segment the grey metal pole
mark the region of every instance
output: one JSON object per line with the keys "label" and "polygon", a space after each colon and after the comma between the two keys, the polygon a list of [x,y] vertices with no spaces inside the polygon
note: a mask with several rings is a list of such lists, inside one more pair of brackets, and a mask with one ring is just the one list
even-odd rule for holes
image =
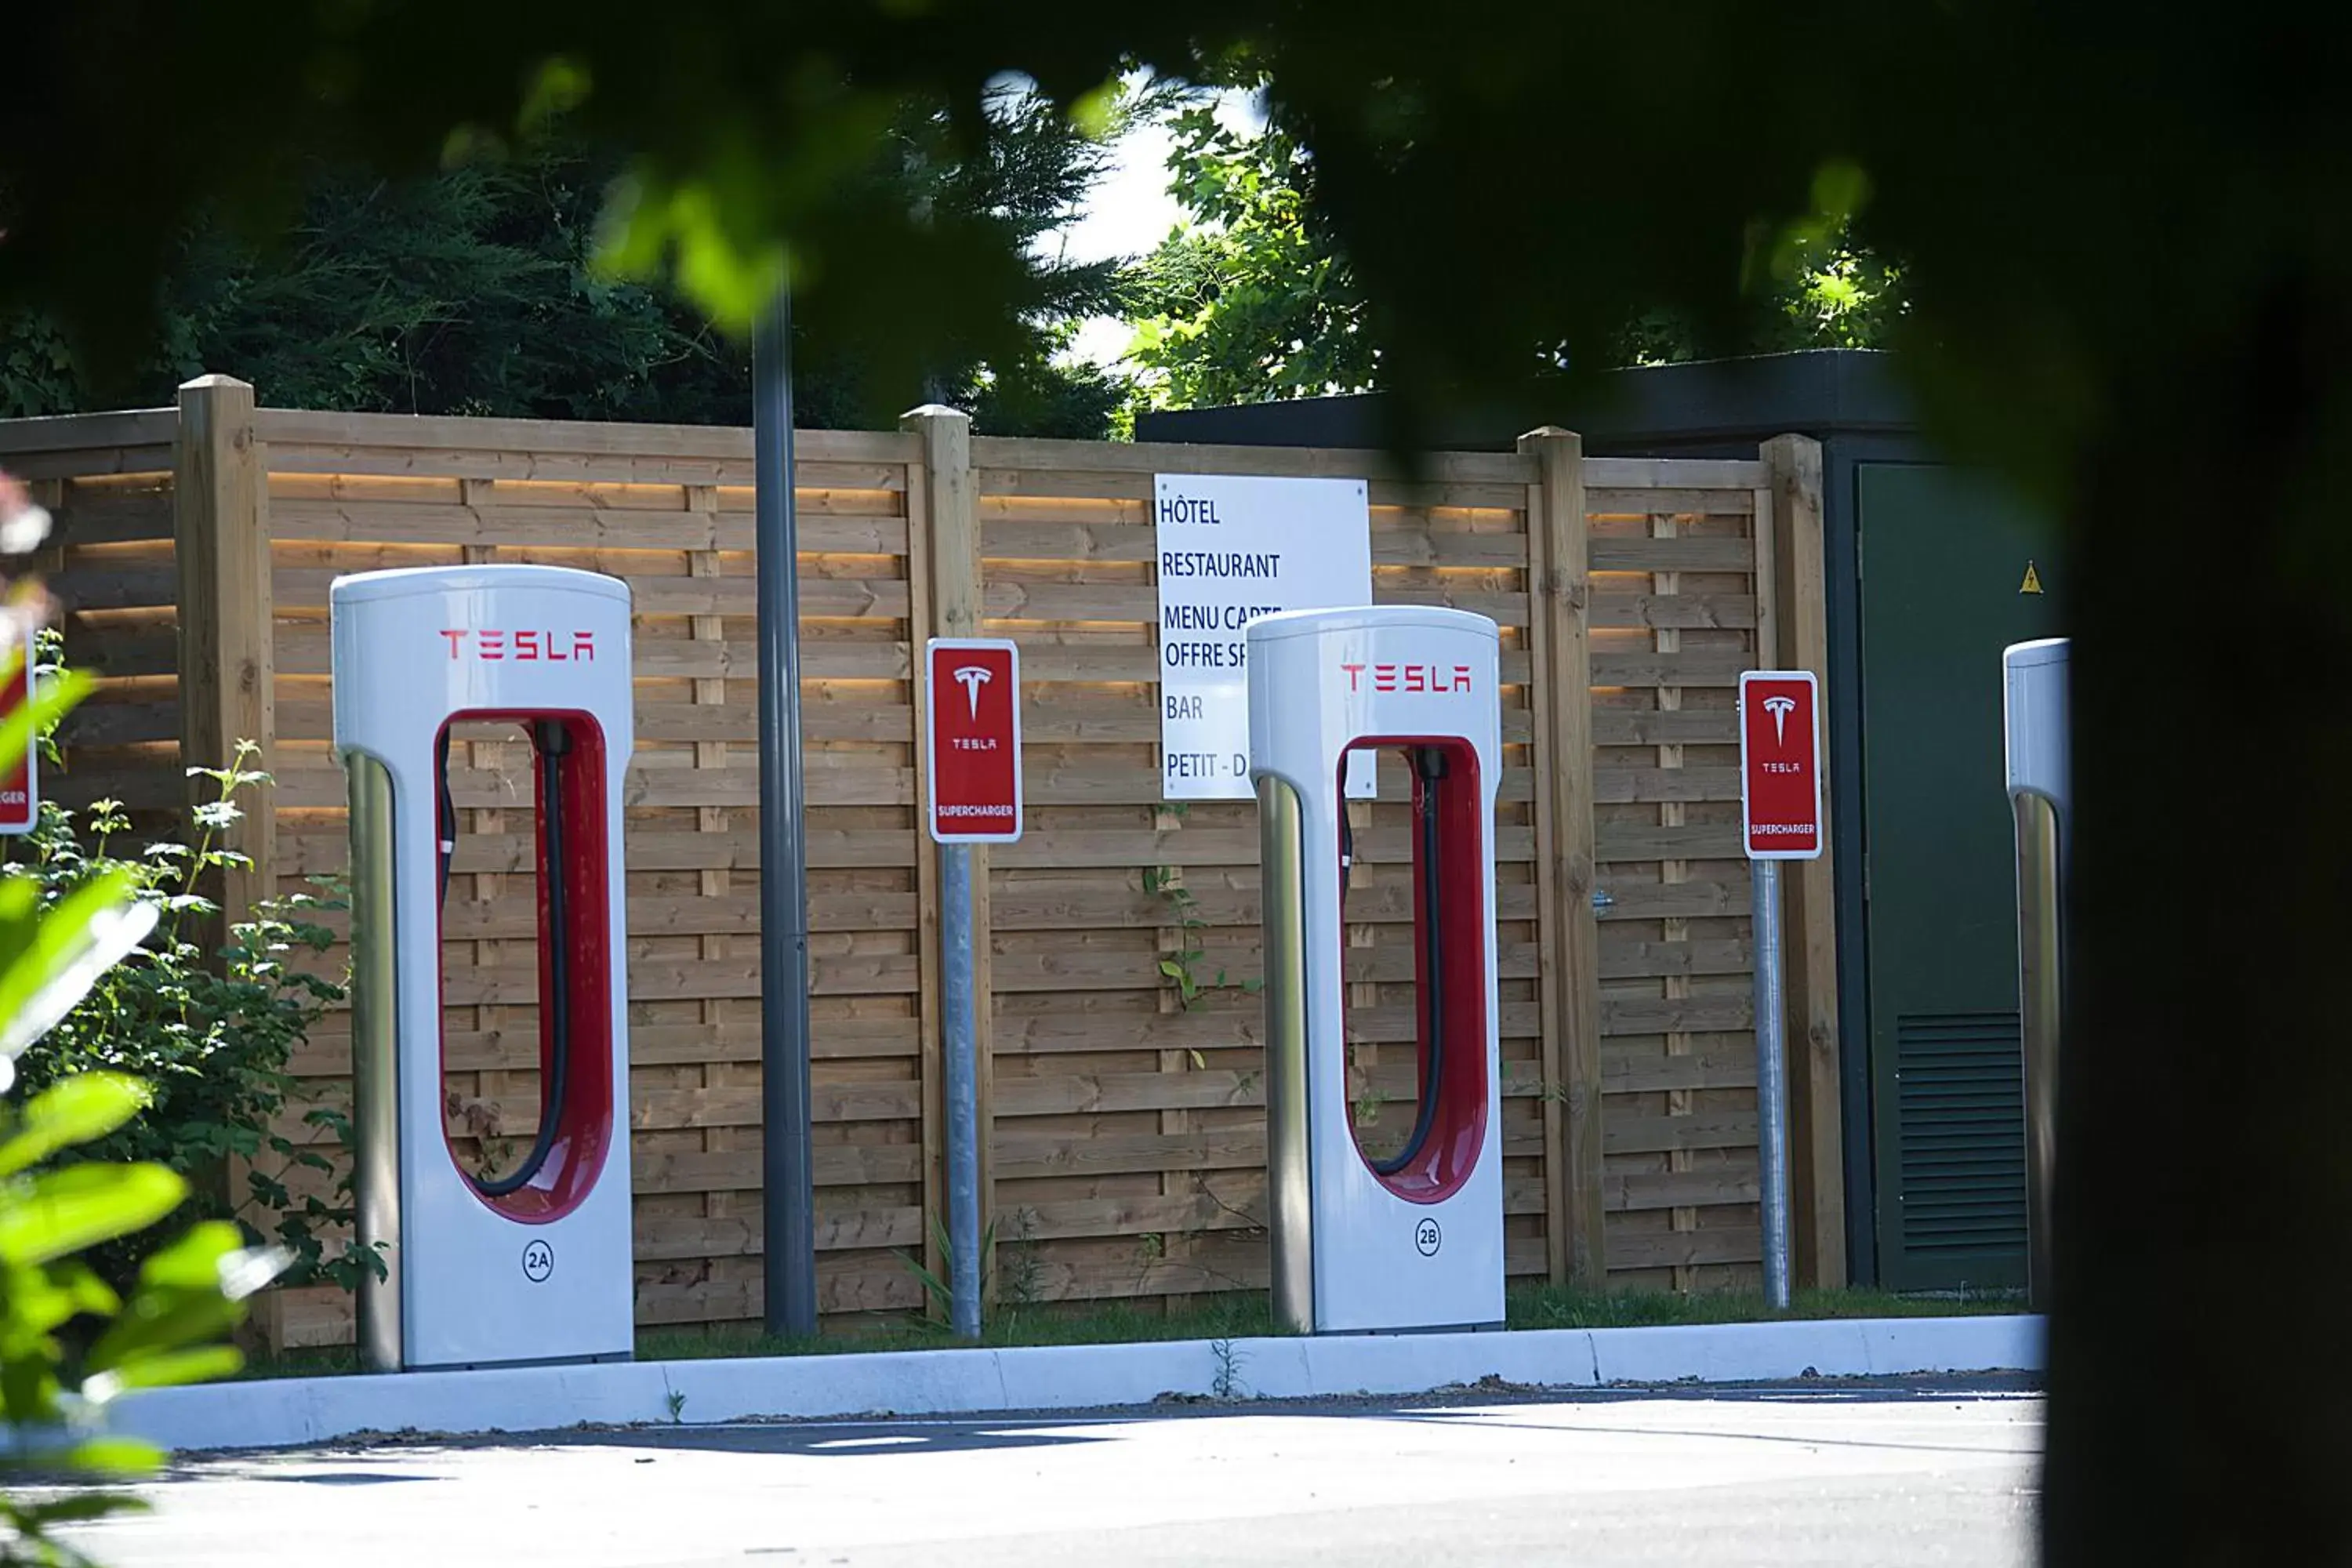
{"label": "grey metal pole", "polygon": [[960,1339],[977,1339],[981,1333],[982,1245],[977,1092],[975,965],[971,888],[971,852],[968,845],[940,845],[942,988],[949,1201],[948,1226],[951,1331]]}
{"label": "grey metal pole", "polygon": [[800,683],[789,294],[782,289],[757,328],[753,354],[761,855],[763,1264],[765,1327],[772,1335],[808,1335],[817,1331],[812,1159],[804,801],[800,722]]}
{"label": "grey metal pole", "polygon": [[2053,1249],[2051,1196],[2057,1134],[2057,1098],[2063,1005],[2065,870],[2071,793],[2068,702],[2069,640],[2057,637],[2016,644],[2004,650],[2005,773],[2015,820],[2019,900],[2020,977],[2028,1209],[2028,1306],[2039,1313],[2051,1310]]}
{"label": "grey metal pole", "polygon": [[1778,861],[1760,859],[1751,862],[1755,967],[1755,997],[1763,1268],[1767,1302],[1776,1310],[1785,1310],[1790,1302],[1790,1247],[1789,1220],[1789,1175],[1781,922]]}
{"label": "grey metal pole", "polygon": [[354,1217],[357,1242],[385,1265],[381,1278],[372,1268],[362,1275],[356,1293],[357,1344],[369,1371],[397,1372],[404,1365],[400,1183],[395,880],[393,781],[389,770],[375,758],[356,751],[347,754],[350,839],[351,985]]}

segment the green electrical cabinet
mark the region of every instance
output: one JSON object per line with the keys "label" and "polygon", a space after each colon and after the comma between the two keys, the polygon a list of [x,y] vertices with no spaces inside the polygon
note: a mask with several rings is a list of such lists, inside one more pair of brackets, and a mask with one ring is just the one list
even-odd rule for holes
{"label": "green electrical cabinet", "polygon": [[1955,468],[1900,463],[1856,464],[1864,868],[1877,1249],[1881,1283],[1900,1291],[2023,1286],[2026,1220],[2012,820],[2004,786],[2001,650],[2013,642],[2063,634],[2055,619],[2053,533],[2027,510]]}

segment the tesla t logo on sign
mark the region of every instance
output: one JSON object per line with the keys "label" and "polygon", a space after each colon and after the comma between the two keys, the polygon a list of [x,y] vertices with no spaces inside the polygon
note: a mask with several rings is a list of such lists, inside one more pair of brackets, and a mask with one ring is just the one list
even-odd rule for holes
{"label": "tesla t logo on sign", "polygon": [[1808,671],[1746,671],[1739,680],[1743,842],[1750,859],[1810,859],[1822,853],[1817,681]]}
{"label": "tesla t logo on sign", "polygon": [[928,824],[931,838],[939,843],[1009,843],[1020,838],[1023,827],[1018,658],[1016,645],[1002,639],[936,639],[927,643],[927,769],[929,784]]}

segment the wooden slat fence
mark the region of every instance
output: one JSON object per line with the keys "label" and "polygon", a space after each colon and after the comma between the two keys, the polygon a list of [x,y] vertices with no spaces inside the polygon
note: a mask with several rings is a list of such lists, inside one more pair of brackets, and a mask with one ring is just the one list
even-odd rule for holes
{"label": "wooden slat fence", "polygon": [[[1505,773],[1497,833],[1508,1268],[1518,1277],[1693,1289],[1753,1277],[1758,1249],[1748,875],[1738,850],[1733,689],[1741,668],[1822,653],[1782,637],[1776,598],[1820,592],[1776,569],[1776,516],[1819,519],[1795,437],[1748,462],[1583,459],[1574,435],[1538,431],[1513,452],[1434,454],[1403,475],[1377,454],[974,439],[962,415],[926,408],[891,433],[802,433],[798,442],[821,1304],[832,1323],[926,1310],[916,1260],[939,1267],[926,1215],[941,1214],[937,858],[919,832],[918,647],[928,635],[1011,635],[1023,645],[1028,837],[978,855],[986,1169],[998,1300],[1160,1300],[1265,1285],[1255,805],[1160,801],[1152,487],[1156,472],[1315,474],[1370,479],[1375,599],[1475,609],[1503,626]],[[241,384],[208,378],[172,411],[0,424],[0,463],[41,483],[64,522],[51,568],[69,605],[68,656],[108,678],[68,738],[73,785],[166,813],[183,799],[177,771],[256,725],[278,783],[251,847],[257,886],[291,890],[345,864],[342,779],[331,753],[326,599],[334,575],[386,565],[526,561],[583,566],[626,580],[636,600],[637,729],[626,835],[639,1321],[646,1325],[739,1321],[761,1312],[758,877],[751,440],[746,431],[257,411]],[[446,923],[449,1088],[461,1131],[527,1141],[537,1100],[530,755],[516,739],[461,736],[451,781],[464,821]],[[1350,895],[1352,1075],[1360,1113],[1411,1120],[1413,1028],[1405,778],[1399,768],[1355,812],[1360,860]],[[1790,982],[1798,1017],[1801,1237],[1836,1231],[1835,1058],[1832,942],[1817,931]],[[348,1304],[319,1291],[281,1300],[272,1330],[286,1343],[348,1338]],[[308,1043],[297,1069],[321,1098],[348,1094],[349,1033],[339,1016]],[[1813,1247],[1815,1274],[1832,1279],[1842,1253]],[[1802,933],[1828,917],[1815,899],[1791,922]],[[1201,985],[1187,1007],[1169,963]]]}
{"label": "wooden slat fence", "polygon": [[75,662],[105,679],[66,731],[77,764],[70,773],[46,770],[45,794],[76,806],[110,795],[138,812],[176,812],[186,795],[180,778],[181,709],[178,698],[179,575],[175,566],[173,467],[179,422],[175,409],[1,422],[0,466],[29,485],[35,499],[51,512],[56,526],[36,563],[62,610],[62,628]]}
{"label": "wooden slat fence", "polygon": [[1760,462],[1673,465],[1685,472],[1605,474],[1587,464],[1596,854],[1606,905],[1600,967],[1603,1146],[1610,1270],[1632,1283],[1681,1289],[1727,1281],[1758,1261],[1755,1069],[1748,868],[1738,844],[1737,676],[1753,666],[1769,597],[1758,592],[1759,541],[1769,552],[1770,497]]}
{"label": "wooden slat fence", "polygon": [[[1265,1286],[1264,1103],[1259,1000],[1257,835],[1255,802],[1162,803],[1160,794],[1153,476],[1165,471],[1361,475],[1386,468],[1365,455],[977,439],[972,444],[988,632],[1023,644],[1031,825],[1021,845],[991,851],[994,1214],[1023,1256],[998,1261],[1000,1287],[1055,1296],[1165,1296]],[[1440,458],[1419,483],[1374,479],[1370,488],[1374,595],[1381,602],[1448,605],[1492,616],[1503,626],[1507,749],[1497,837],[1506,1098],[1504,1131],[1512,1268],[1546,1272],[1538,907],[1526,513],[1528,464],[1514,453]],[[1378,802],[1353,805],[1359,861],[1349,898],[1353,1093],[1384,1122],[1410,1124],[1413,1099],[1409,785],[1400,764],[1384,761]],[[1160,967],[1172,957],[1207,986],[1190,1010]]]}

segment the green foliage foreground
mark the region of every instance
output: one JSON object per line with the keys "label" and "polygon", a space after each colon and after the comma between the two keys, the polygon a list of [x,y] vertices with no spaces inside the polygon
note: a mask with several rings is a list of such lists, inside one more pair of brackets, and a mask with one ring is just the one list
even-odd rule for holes
{"label": "green foliage foreground", "polygon": [[[27,837],[20,873],[58,897],[97,880],[125,887],[153,914],[153,930],[136,952],[101,975],[76,1006],[16,1063],[27,1093],[92,1069],[130,1073],[146,1085],[147,1102],[139,1115],[88,1146],[87,1158],[157,1162],[191,1180],[189,1204],[172,1218],[235,1218],[245,1207],[290,1255],[289,1284],[324,1280],[354,1289],[362,1271],[382,1267],[351,1241],[331,1251],[324,1233],[351,1225],[350,1168],[328,1158],[334,1147],[351,1143],[348,1119],[337,1105],[313,1104],[300,1113],[301,1139],[274,1130],[296,1096],[290,1059],[313,1025],[346,994],[342,983],[302,965],[331,947],[334,935],[313,918],[332,904],[313,894],[270,900],[226,926],[227,944],[209,954],[197,937],[221,911],[205,891],[212,878],[247,860],[224,846],[224,835],[242,816],[242,796],[271,780],[249,766],[258,748],[246,742],[227,768],[189,770],[214,791],[195,810],[193,843],[163,838],[130,851],[130,819],[116,801],[98,800],[81,816],[44,801],[39,826]],[[121,1285],[163,1237],[160,1228],[107,1245],[93,1258],[104,1278]]]}
{"label": "green foliage foreground", "polygon": [[[0,1563],[81,1563],[88,1559],[52,1532],[141,1505],[138,1499],[103,1486],[152,1473],[163,1458],[153,1446],[105,1430],[107,1407],[124,1392],[220,1377],[236,1371],[242,1358],[225,1338],[244,1315],[243,1300],[278,1272],[284,1258],[275,1249],[248,1249],[234,1224],[204,1220],[147,1253],[122,1289],[108,1282],[89,1260],[92,1252],[144,1230],[178,1210],[190,1195],[187,1178],[155,1160],[112,1162],[82,1157],[91,1146],[119,1132],[151,1102],[151,1091],[136,1079],[110,1070],[68,1073],[0,1116],[0,1409],[8,1426],[0,1477],[53,1482],[37,1500],[0,1489]],[[71,880],[47,879],[17,867],[0,876],[0,1088],[15,1078],[15,1061],[26,1047],[74,1010],[93,985],[152,931],[158,912],[128,868],[101,867]],[[87,683],[63,675],[44,683],[35,700],[0,726],[0,773],[5,773],[81,694]]]}

